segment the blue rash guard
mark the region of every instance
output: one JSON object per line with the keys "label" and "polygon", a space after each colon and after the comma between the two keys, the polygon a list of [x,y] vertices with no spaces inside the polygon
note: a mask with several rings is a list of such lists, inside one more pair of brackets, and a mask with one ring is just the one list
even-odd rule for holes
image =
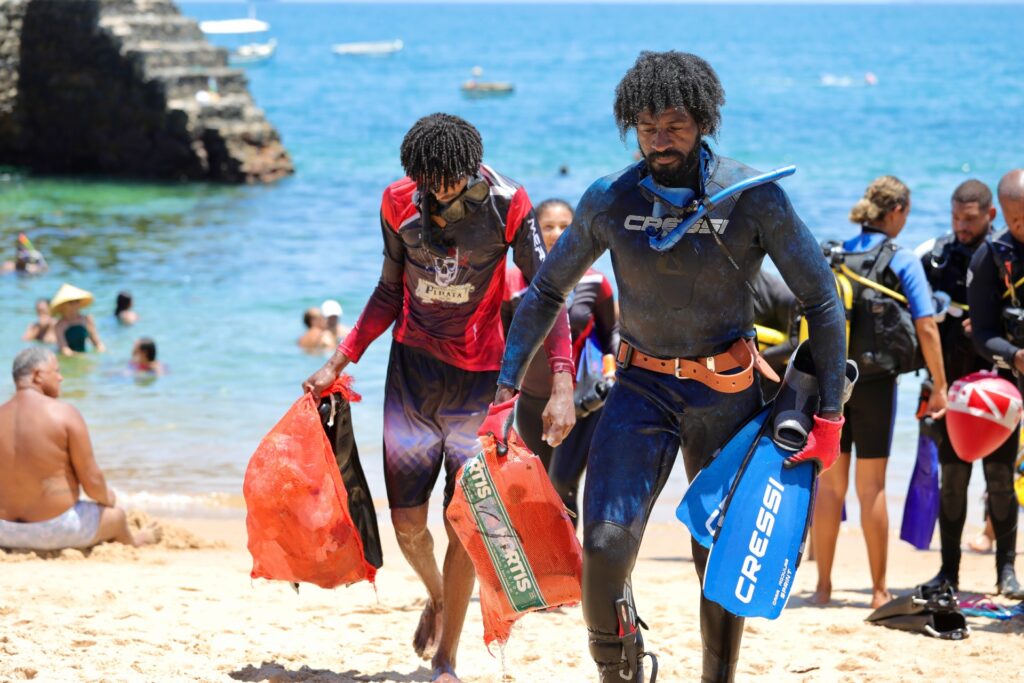
{"label": "blue rash guard", "polygon": [[[839,412],[845,358],[844,315],[830,271],[811,232],[797,216],[783,190],[773,183],[746,190],[734,201],[726,201],[712,212],[709,221],[741,268],[738,273],[701,221],[672,249],[662,254],[651,249],[644,226],[654,220],[653,204],[637,187],[647,170],[643,160],[594,183],[581,199],[571,226],[550,253],[519,308],[508,337],[499,383],[517,389],[530,359],[535,354],[567,296],[592,263],[606,250],[610,250],[620,297],[620,336],[640,351],[663,358],[708,356],[720,353],[741,337],[754,337],[754,300],[743,280],[753,281],[766,254],[770,256],[803,308],[811,330],[810,340],[821,383],[822,412]],[[731,159],[712,156],[707,195],[757,173]]]}
{"label": "blue rash guard", "polygon": [[[935,315],[935,311],[931,288],[921,260],[911,249],[899,248],[890,261],[889,268],[899,279],[901,292],[907,297],[911,316],[914,320]],[[862,227],[862,232],[857,236],[843,243],[843,250],[848,253],[864,253],[876,247],[888,238],[885,234],[869,227]]]}

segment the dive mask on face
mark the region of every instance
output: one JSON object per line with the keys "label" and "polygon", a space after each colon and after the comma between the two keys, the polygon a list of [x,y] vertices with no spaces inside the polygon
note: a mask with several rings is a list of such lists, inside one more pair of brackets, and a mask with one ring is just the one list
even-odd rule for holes
{"label": "dive mask on face", "polygon": [[481,203],[489,196],[489,187],[485,180],[478,175],[468,180],[467,185],[459,195],[448,203],[443,204],[433,197],[431,214],[441,217],[446,223],[455,223],[462,220],[468,215],[476,210]]}

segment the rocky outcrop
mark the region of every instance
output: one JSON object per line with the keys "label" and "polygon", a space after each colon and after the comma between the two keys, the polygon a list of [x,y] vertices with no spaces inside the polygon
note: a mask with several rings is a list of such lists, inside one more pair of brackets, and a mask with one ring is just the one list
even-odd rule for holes
{"label": "rocky outcrop", "polygon": [[251,182],[270,182],[293,172],[292,163],[278,135],[251,98],[244,71],[228,67],[226,50],[209,45],[193,19],[182,16],[171,0],[0,0],[0,162],[52,173],[93,173],[141,178]]}

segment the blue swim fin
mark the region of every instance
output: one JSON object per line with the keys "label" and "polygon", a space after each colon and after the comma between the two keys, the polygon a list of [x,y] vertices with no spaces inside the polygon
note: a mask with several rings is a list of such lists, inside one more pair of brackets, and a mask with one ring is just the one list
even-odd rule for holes
{"label": "blue swim fin", "polygon": [[931,418],[926,417],[920,421],[917,457],[914,470],[912,474],[904,507],[900,538],[920,550],[929,550],[939,513],[940,497],[938,450],[937,427]]}
{"label": "blue swim fin", "polygon": [[713,543],[705,574],[704,595],[735,615],[746,617],[778,618],[789,599],[810,523],[816,475],[814,463],[806,463],[787,469],[783,463],[793,452],[780,448],[766,432],[761,438],[722,510],[723,519]]}
{"label": "blue swim fin", "polygon": [[676,511],[676,516],[689,530],[695,540],[706,549],[711,547],[725,501],[744,463],[755,447],[771,412],[771,406],[762,409],[739,429],[692,481]]}
{"label": "blue swim fin", "polygon": [[[814,463],[804,463],[791,468],[785,468],[785,460],[804,446],[819,405],[817,378],[809,346],[804,342],[793,354],[782,385],[754,449],[742,467],[724,503],[705,572],[704,595],[735,615],[746,617],[778,618],[789,599],[811,521],[817,472]],[[858,374],[855,362],[848,361],[843,399],[847,399]]]}

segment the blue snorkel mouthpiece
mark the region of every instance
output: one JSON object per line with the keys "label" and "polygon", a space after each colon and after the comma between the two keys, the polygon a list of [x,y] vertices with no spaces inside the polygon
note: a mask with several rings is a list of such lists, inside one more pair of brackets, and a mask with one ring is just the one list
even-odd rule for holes
{"label": "blue snorkel mouthpiece", "polygon": [[722,201],[745,190],[775,181],[793,174],[796,170],[796,165],[789,165],[743,180],[723,189],[710,197],[697,198],[695,193],[687,188],[666,188],[655,183],[649,174],[638,183],[643,193],[653,195],[654,215],[675,214],[679,211],[689,215],[669,231],[648,228],[647,232],[651,247],[657,251],[664,252],[674,247],[696,222],[702,219]]}

